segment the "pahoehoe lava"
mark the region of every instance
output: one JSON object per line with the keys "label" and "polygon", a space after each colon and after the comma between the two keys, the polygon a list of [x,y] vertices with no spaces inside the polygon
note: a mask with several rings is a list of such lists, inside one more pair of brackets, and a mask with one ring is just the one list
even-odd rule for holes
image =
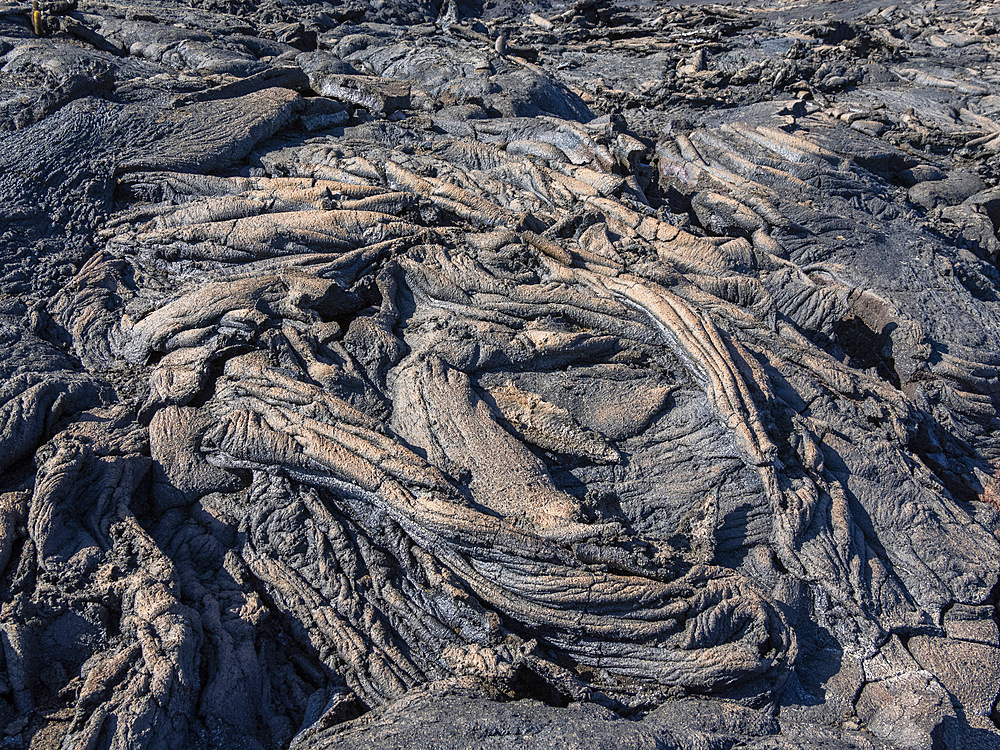
{"label": "pahoehoe lava", "polygon": [[976,0],[682,2],[586,0],[221,0],[0,2],[0,749],[273,750],[534,748],[964,750],[1000,747],[1000,3]]}

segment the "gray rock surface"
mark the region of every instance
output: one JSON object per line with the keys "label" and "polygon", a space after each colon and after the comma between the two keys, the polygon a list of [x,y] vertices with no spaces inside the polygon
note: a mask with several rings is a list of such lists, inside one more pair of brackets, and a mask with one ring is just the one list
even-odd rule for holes
{"label": "gray rock surface", "polygon": [[0,1],[0,748],[455,748],[853,748],[871,750],[999,747],[1000,641],[1000,5],[969,0],[705,3],[611,2],[197,0],[143,3],[41,2],[36,33],[28,3]]}

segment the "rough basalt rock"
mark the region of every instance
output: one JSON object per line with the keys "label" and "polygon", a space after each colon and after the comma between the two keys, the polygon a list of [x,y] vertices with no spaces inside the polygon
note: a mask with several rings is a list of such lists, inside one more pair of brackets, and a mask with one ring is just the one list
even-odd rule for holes
{"label": "rough basalt rock", "polygon": [[998,746],[1000,539],[1000,172],[1000,30],[988,2],[666,5],[658,3],[273,2],[121,3],[41,3],[43,35],[36,35],[26,4],[0,2],[0,747],[20,748],[732,748],[982,748]]}

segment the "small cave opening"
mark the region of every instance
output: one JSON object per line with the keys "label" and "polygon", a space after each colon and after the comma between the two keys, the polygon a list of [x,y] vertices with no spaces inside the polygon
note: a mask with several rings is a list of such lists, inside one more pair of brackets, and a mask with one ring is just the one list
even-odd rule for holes
{"label": "small cave opening", "polygon": [[891,352],[892,347],[891,334],[896,327],[896,323],[888,323],[877,333],[862,318],[851,315],[840,321],[834,329],[835,340],[846,356],[848,364],[854,368],[866,370],[874,369],[880,378],[890,383],[897,389],[901,389],[901,382]]}

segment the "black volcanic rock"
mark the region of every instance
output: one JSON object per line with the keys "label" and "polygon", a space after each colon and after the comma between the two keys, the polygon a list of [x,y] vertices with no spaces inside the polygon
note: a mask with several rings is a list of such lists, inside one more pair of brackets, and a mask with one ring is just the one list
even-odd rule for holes
{"label": "black volcanic rock", "polygon": [[1000,747],[1000,266],[1000,25],[995,2],[620,3],[213,0],[126,3],[42,1],[36,31],[28,2],[0,2],[0,748],[297,748],[828,748],[932,750]]}

